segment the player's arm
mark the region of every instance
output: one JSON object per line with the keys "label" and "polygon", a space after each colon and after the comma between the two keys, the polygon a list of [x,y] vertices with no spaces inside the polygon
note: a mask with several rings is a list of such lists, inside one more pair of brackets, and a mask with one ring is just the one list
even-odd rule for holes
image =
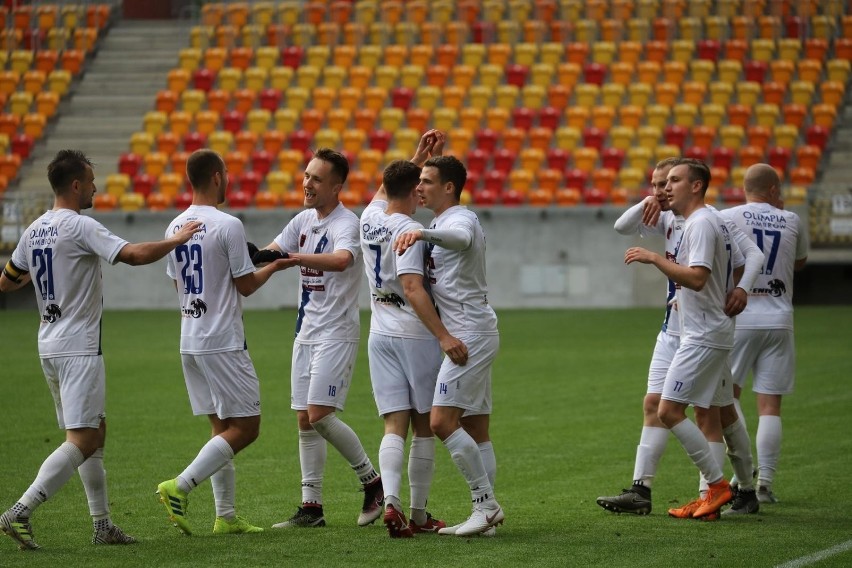
{"label": "player's arm", "polygon": [[0,274],[0,292],[9,292],[17,290],[29,283],[31,279],[30,273],[18,267],[10,259]]}
{"label": "player's arm", "polygon": [[468,356],[467,346],[460,340],[450,334],[438,316],[431,298],[423,286],[423,275],[414,273],[398,275],[402,284],[405,296],[420,319],[426,327],[439,341],[442,351],[456,364],[462,366],[466,364]]}
{"label": "player's arm", "polygon": [[754,283],[762,270],[765,258],[764,254],[754,241],[747,236],[731,221],[725,221],[734,242],[739,248],[745,259],[745,263],[741,278],[736,283],[737,287],[741,288],[747,292],[752,289]]}
{"label": "player's arm", "polygon": [[400,255],[402,254],[417,242],[421,240],[451,250],[463,250],[469,247],[472,241],[472,234],[463,228],[459,227],[444,229],[420,229],[404,233],[398,236],[394,243],[394,250]]}
{"label": "player's arm", "polygon": [[161,259],[178,246],[186,242],[204,226],[201,222],[192,221],[185,224],[170,237],[162,241],[138,243],[129,243],[120,250],[116,258],[117,261],[134,266],[149,264]]}
{"label": "player's arm", "polygon": [[238,291],[242,296],[247,297],[251,295],[265,284],[274,273],[298,265],[297,259],[291,258],[281,258],[273,261],[258,269],[257,270],[233,279]]}
{"label": "player's arm", "polygon": [[354,261],[354,256],[348,249],[340,249],[330,253],[308,254],[297,254],[291,255],[291,258],[296,260],[298,265],[304,267],[316,270],[340,272],[351,266]]}
{"label": "player's arm", "polygon": [[794,271],[801,271],[805,266],[807,261],[807,257],[805,257],[800,259],[796,259],[794,263]]}
{"label": "player's arm", "polygon": [[633,235],[638,233],[642,224],[652,227],[656,225],[662,212],[658,201],[653,196],[649,196],[644,199],[624,212],[616,221],[613,228],[620,234],[625,235]]}
{"label": "player's arm", "polygon": [[695,291],[701,291],[706,283],[711,272],[709,268],[702,266],[683,266],[669,260],[656,253],[640,247],[632,247],[625,252],[625,264],[636,262],[654,265],[668,278],[677,284]]}

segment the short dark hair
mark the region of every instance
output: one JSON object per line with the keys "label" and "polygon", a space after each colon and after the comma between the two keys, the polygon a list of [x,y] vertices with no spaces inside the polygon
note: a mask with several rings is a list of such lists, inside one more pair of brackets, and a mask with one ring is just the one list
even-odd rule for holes
{"label": "short dark hair", "polygon": [[348,174],[350,169],[348,159],[340,152],[327,148],[318,148],[314,153],[313,158],[318,159],[331,164],[333,173],[339,177],[341,185],[347,180]]}
{"label": "short dark hair", "polygon": [[700,181],[702,185],[702,195],[707,192],[711,178],[711,173],[709,167],[703,161],[691,158],[681,158],[676,165],[687,165],[689,170],[688,178],[690,182]]}
{"label": "short dark hair", "polygon": [[218,153],[212,150],[204,148],[194,151],[187,160],[186,167],[187,176],[193,188],[202,189],[209,185],[215,173],[225,174],[225,166],[224,161]]}
{"label": "short dark hair", "polygon": [[389,198],[397,199],[407,197],[411,191],[419,182],[421,168],[410,161],[402,160],[394,160],[383,170],[383,184]]}
{"label": "short dark hair", "polygon": [[84,181],[87,166],[92,168],[93,164],[90,160],[82,151],[78,150],[65,149],[59,151],[47,167],[47,174],[49,182],[54,193],[60,193],[69,187],[73,181]]}
{"label": "short dark hair", "polygon": [[462,162],[453,156],[438,156],[427,159],[423,167],[435,167],[439,172],[441,184],[450,182],[454,184],[455,198],[459,200],[467,178],[466,169]]}

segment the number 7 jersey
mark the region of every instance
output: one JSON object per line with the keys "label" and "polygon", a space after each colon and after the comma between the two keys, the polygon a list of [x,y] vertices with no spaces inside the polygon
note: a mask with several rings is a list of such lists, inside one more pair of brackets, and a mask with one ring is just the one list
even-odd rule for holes
{"label": "number 7 jersey", "polygon": [[203,228],[187,242],[168,254],[166,272],[176,283],[182,318],[180,348],[181,354],[201,354],[241,350],[246,349],[244,328],[242,318],[242,300],[233,279],[254,272],[254,267],[248,254],[245,232],[240,220],[213,207],[193,205],[171,222],[166,232],[166,238],[170,237],[189,221],[203,222]]}
{"label": "number 7 jersey", "polygon": [[11,259],[15,266],[30,273],[41,317],[38,339],[39,354],[42,358],[100,354],[101,319],[103,304],[101,258],[112,264],[116,264],[118,254],[127,242],[109,231],[97,221],[69,209],[49,210],[33,222],[23,233]]}

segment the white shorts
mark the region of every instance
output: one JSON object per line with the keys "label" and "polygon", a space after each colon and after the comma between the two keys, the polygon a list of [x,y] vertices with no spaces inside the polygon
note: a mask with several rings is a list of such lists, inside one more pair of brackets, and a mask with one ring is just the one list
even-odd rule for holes
{"label": "white shorts", "polygon": [[371,333],[368,340],[368,350],[370,374],[373,393],[379,414],[382,416],[395,411],[410,410],[422,414],[430,411],[437,378],[443,356],[439,342],[435,339],[421,339],[394,337]]}
{"label": "white shorts", "polygon": [[343,410],[354,370],[354,366],[359,344],[352,342],[329,342],[314,344],[306,344],[294,342],[291,369],[291,408],[295,410],[307,410],[308,405],[326,406]]}
{"label": "white shorts", "polygon": [[261,414],[259,381],[247,350],[202,354],[182,354],[181,358],[185,381],[193,413],[197,415],[209,415],[214,414],[221,419],[256,416]]}
{"label": "white shorts", "polygon": [[648,377],[647,393],[662,394],[665,379],[675,354],[680,344],[680,339],[679,335],[672,335],[660,330],[658,334],[649,370]]}
{"label": "white shorts", "polygon": [[793,330],[785,329],[736,329],[735,339],[730,361],[735,384],[742,387],[749,372],[753,375],[753,391],[762,394],[783,395],[793,393],[795,378],[795,347]]}
{"label": "white shorts", "polygon": [[101,421],[105,416],[105,370],[103,357],[100,355],[41,358],[41,365],[50,391],[54,401],[59,428],[66,430],[84,428],[99,428]]}
{"label": "white shorts", "polygon": [[730,369],[728,365],[729,350],[690,344],[681,344],[673,360],[666,378],[662,395],[662,399],[693,405],[702,408],[709,408],[713,403],[722,382],[726,377],[730,378]]}
{"label": "white shorts", "polygon": [[491,386],[491,367],[499,349],[499,335],[467,335],[457,337],[468,347],[468,360],[465,366],[457,366],[448,356],[444,359],[440,369],[434,393],[433,406],[445,406],[465,409],[464,416],[491,414],[492,407]]}

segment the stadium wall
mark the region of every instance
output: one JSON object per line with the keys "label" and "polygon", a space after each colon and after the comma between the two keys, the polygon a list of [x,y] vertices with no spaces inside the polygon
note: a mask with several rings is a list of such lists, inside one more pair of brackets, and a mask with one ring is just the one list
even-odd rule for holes
{"label": "stadium wall", "polygon": [[[499,208],[479,209],[478,213],[487,237],[487,265],[490,301],[497,308],[577,308],[662,306],[666,283],[658,271],[648,266],[624,266],[623,255],[628,247],[638,245],[662,252],[662,239],[621,237],[613,229],[613,223],[623,211],[621,207],[582,208]],[[164,259],[152,265],[139,267],[103,265],[104,304],[107,309],[172,309],[176,303],[175,291],[165,274],[165,264]],[[97,212],[92,215],[115,233],[133,242],[161,239],[165,229],[174,216],[173,212]],[[297,271],[289,270],[277,275],[254,295],[244,300],[245,309],[276,309],[298,306]],[[270,242],[297,211],[281,210],[274,211],[252,210],[233,211],[244,223],[249,240],[262,247]],[[31,291],[2,295],[6,309],[34,307]],[[370,303],[365,279],[361,281],[360,302],[362,309],[367,309]],[[417,219],[427,225],[431,217],[428,211],[418,213]],[[803,220],[807,219],[806,209],[798,212]]]}

